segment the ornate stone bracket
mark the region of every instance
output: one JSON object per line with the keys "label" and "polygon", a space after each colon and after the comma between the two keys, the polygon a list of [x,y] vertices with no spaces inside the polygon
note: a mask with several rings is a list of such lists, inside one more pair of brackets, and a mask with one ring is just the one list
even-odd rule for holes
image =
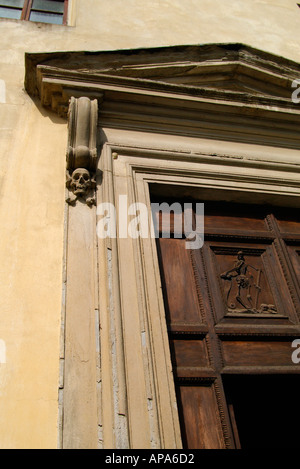
{"label": "ornate stone bracket", "polygon": [[75,205],[77,200],[82,200],[90,206],[95,205],[95,199],[94,195],[96,187],[95,175],[97,166],[97,148],[96,144],[98,111],[98,103],[96,99],[91,100],[87,97],[81,97],[79,98],[71,97],[69,106],[68,119],[68,124],[69,128],[68,137],[67,164],[67,177],[66,186],[74,196],[69,196],[66,200],[68,204]]}

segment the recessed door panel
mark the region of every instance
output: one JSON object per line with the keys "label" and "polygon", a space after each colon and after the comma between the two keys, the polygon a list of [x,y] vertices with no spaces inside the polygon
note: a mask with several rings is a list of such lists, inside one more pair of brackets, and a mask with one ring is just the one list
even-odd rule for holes
{"label": "recessed door panel", "polygon": [[[229,390],[230,377],[238,372],[243,387],[250,375],[254,384],[264,383],[268,392],[272,392],[271,381],[255,381],[253,376],[269,377],[274,373],[278,374],[278,386],[284,390],[284,379],[291,373],[300,373],[300,369],[292,361],[292,341],[300,336],[300,313],[299,268],[300,225],[294,212],[277,213],[276,209],[232,204],[207,204],[205,206],[205,245],[199,249],[187,249],[184,237],[176,239],[175,233],[168,238],[159,238],[157,242],[170,344],[170,351],[178,400],[184,446],[188,448],[234,448],[247,446],[247,434],[241,423],[241,416],[247,412],[247,400],[238,401],[236,395]],[[262,408],[259,399],[261,389],[253,387],[256,408]],[[276,404],[280,410],[281,422],[285,422],[283,409],[285,404],[278,398]],[[273,428],[262,422],[271,431],[280,432],[280,422],[274,421]],[[254,404],[249,401],[249,413],[255,413]],[[251,392],[247,388],[246,399],[251,399]],[[291,406],[287,406],[288,412],[292,410]],[[255,421],[251,416],[252,427]]]}

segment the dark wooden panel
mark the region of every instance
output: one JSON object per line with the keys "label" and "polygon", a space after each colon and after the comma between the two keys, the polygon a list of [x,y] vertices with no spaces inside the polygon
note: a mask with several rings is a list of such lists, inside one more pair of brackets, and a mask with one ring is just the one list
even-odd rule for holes
{"label": "dark wooden panel", "polygon": [[295,217],[292,219],[277,219],[280,231],[283,233],[292,233],[300,237],[300,227],[299,216],[297,220]]}
{"label": "dark wooden panel", "polygon": [[178,367],[204,367],[209,365],[209,360],[208,356],[207,347],[204,339],[200,340],[192,340],[172,339],[170,340],[172,359],[173,357],[173,364]]}
{"label": "dark wooden panel", "polygon": [[180,408],[182,415],[182,435],[185,447],[191,449],[222,449],[225,447],[219,411],[213,385],[209,386],[180,386],[178,392],[180,404]]}
{"label": "dark wooden panel", "polygon": [[162,279],[164,286],[164,296],[168,323],[194,323],[201,322],[201,315],[198,300],[196,286],[190,255],[190,251],[185,248],[185,240],[181,239],[159,239],[159,251],[164,267],[162,274]]}
{"label": "dark wooden panel", "polygon": [[254,213],[249,215],[246,208],[240,210],[243,212],[238,216],[231,210],[225,208],[225,209],[220,210],[220,207],[215,209],[210,209],[205,203],[205,217],[204,222],[205,228],[205,232],[214,232],[214,230],[235,230],[251,232],[252,231],[257,232],[255,231],[267,232],[268,228],[264,217],[262,213],[261,215]]}
{"label": "dark wooden panel", "polygon": [[276,366],[294,366],[291,357],[292,352],[291,343],[289,340],[285,341],[264,341],[258,340],[256,341],[252,340],[238,341],[231,340],[227,341],[223,341],[222,345],[224,361],[226,366],[246,366],[244,367],[253,366],[261,367]]}
{"label": "dark wooden panel", "polygon": [[215,378],[216,380],[217,375],[216,370],[212,368],[202,366],[204,367],[177,367],[175,372],[174,370],[174,375],[176,379],[180,379],[186,382],[195,381],[202,381],[209,380],[211,383]]}
{"label": "dark wooden panel", "polygon": [[294,269],[296,274],[297,280],[298,278],[298,283],[300,283],[300,246],[296,247],[290,246],[288,246],[288,249],[292,263]]}
{"label": "dark wooden panel", "polygon": [[209,330],[207,324],[203,323],[194,323],[196,324],[186,323],[187,324],[172,322],[172,324],[168,324],[168,330],[170,334],[175,333],[185,334],[184,333],[190,334],[203,335],[205,336]]}

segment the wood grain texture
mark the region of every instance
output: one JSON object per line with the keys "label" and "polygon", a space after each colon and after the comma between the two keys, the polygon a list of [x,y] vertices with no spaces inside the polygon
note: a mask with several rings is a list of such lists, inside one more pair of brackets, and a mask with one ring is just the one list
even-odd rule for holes
{"label": "wood grain texture", "polygon": [[228,382],[234,374],[241,376],[271,376],[275,372],[281,381],[292,373],[300,373],[291,360],[291,342],[300,332],[299,315],[297,311],[299,300],[299,281],[300,225],[294,213],[278,213],[269,209],[230,204],[205,205],[205,242],[202,249],[189,252],[185,247],[185,239],[158,239],[160,265],[162,274],[170,347],[181,421],[183,443],[186,448],[240,448],[239,430],[240,422],[235,420],[235,414],[244,403],[236,401],[234,406],[224,391],[223,381],[225,375]]}

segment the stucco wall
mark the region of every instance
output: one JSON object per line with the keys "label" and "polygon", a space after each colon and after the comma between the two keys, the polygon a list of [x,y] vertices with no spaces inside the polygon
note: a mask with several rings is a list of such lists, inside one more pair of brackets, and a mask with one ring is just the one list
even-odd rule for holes
{"label": "stucco wall", "polygon": [[295,0],[224,0],[218,3],[207,0],[144,0],[140,2],[136,0],[95,0],[70,0],[69,27],[0,19],[1,37],[1,62],[22,64],[23,52],[62,50],[98,50],[160,46],[182,44],[196,44],[218,42],[240,42],[299,61],[300,57],[299,33],[299,19],[300,11]]}
{"label": "stucco wall", "polygon": [[57,431],[60,321],[61,317],[64,201],[65,157],[67,130],[65,121],[43,109],[24,92],[24,53],[69,50],[102,50],[220,42],[241,42],[300,62],[300,10],[294,0],[224,0],[218,3],[206,0],[71,0],[70,26],[60,26],[0,19],[0,218],[2,222],[1,234],[0,301],[0,340],[6,351],[0,358],[0,448],[57,447]]}

